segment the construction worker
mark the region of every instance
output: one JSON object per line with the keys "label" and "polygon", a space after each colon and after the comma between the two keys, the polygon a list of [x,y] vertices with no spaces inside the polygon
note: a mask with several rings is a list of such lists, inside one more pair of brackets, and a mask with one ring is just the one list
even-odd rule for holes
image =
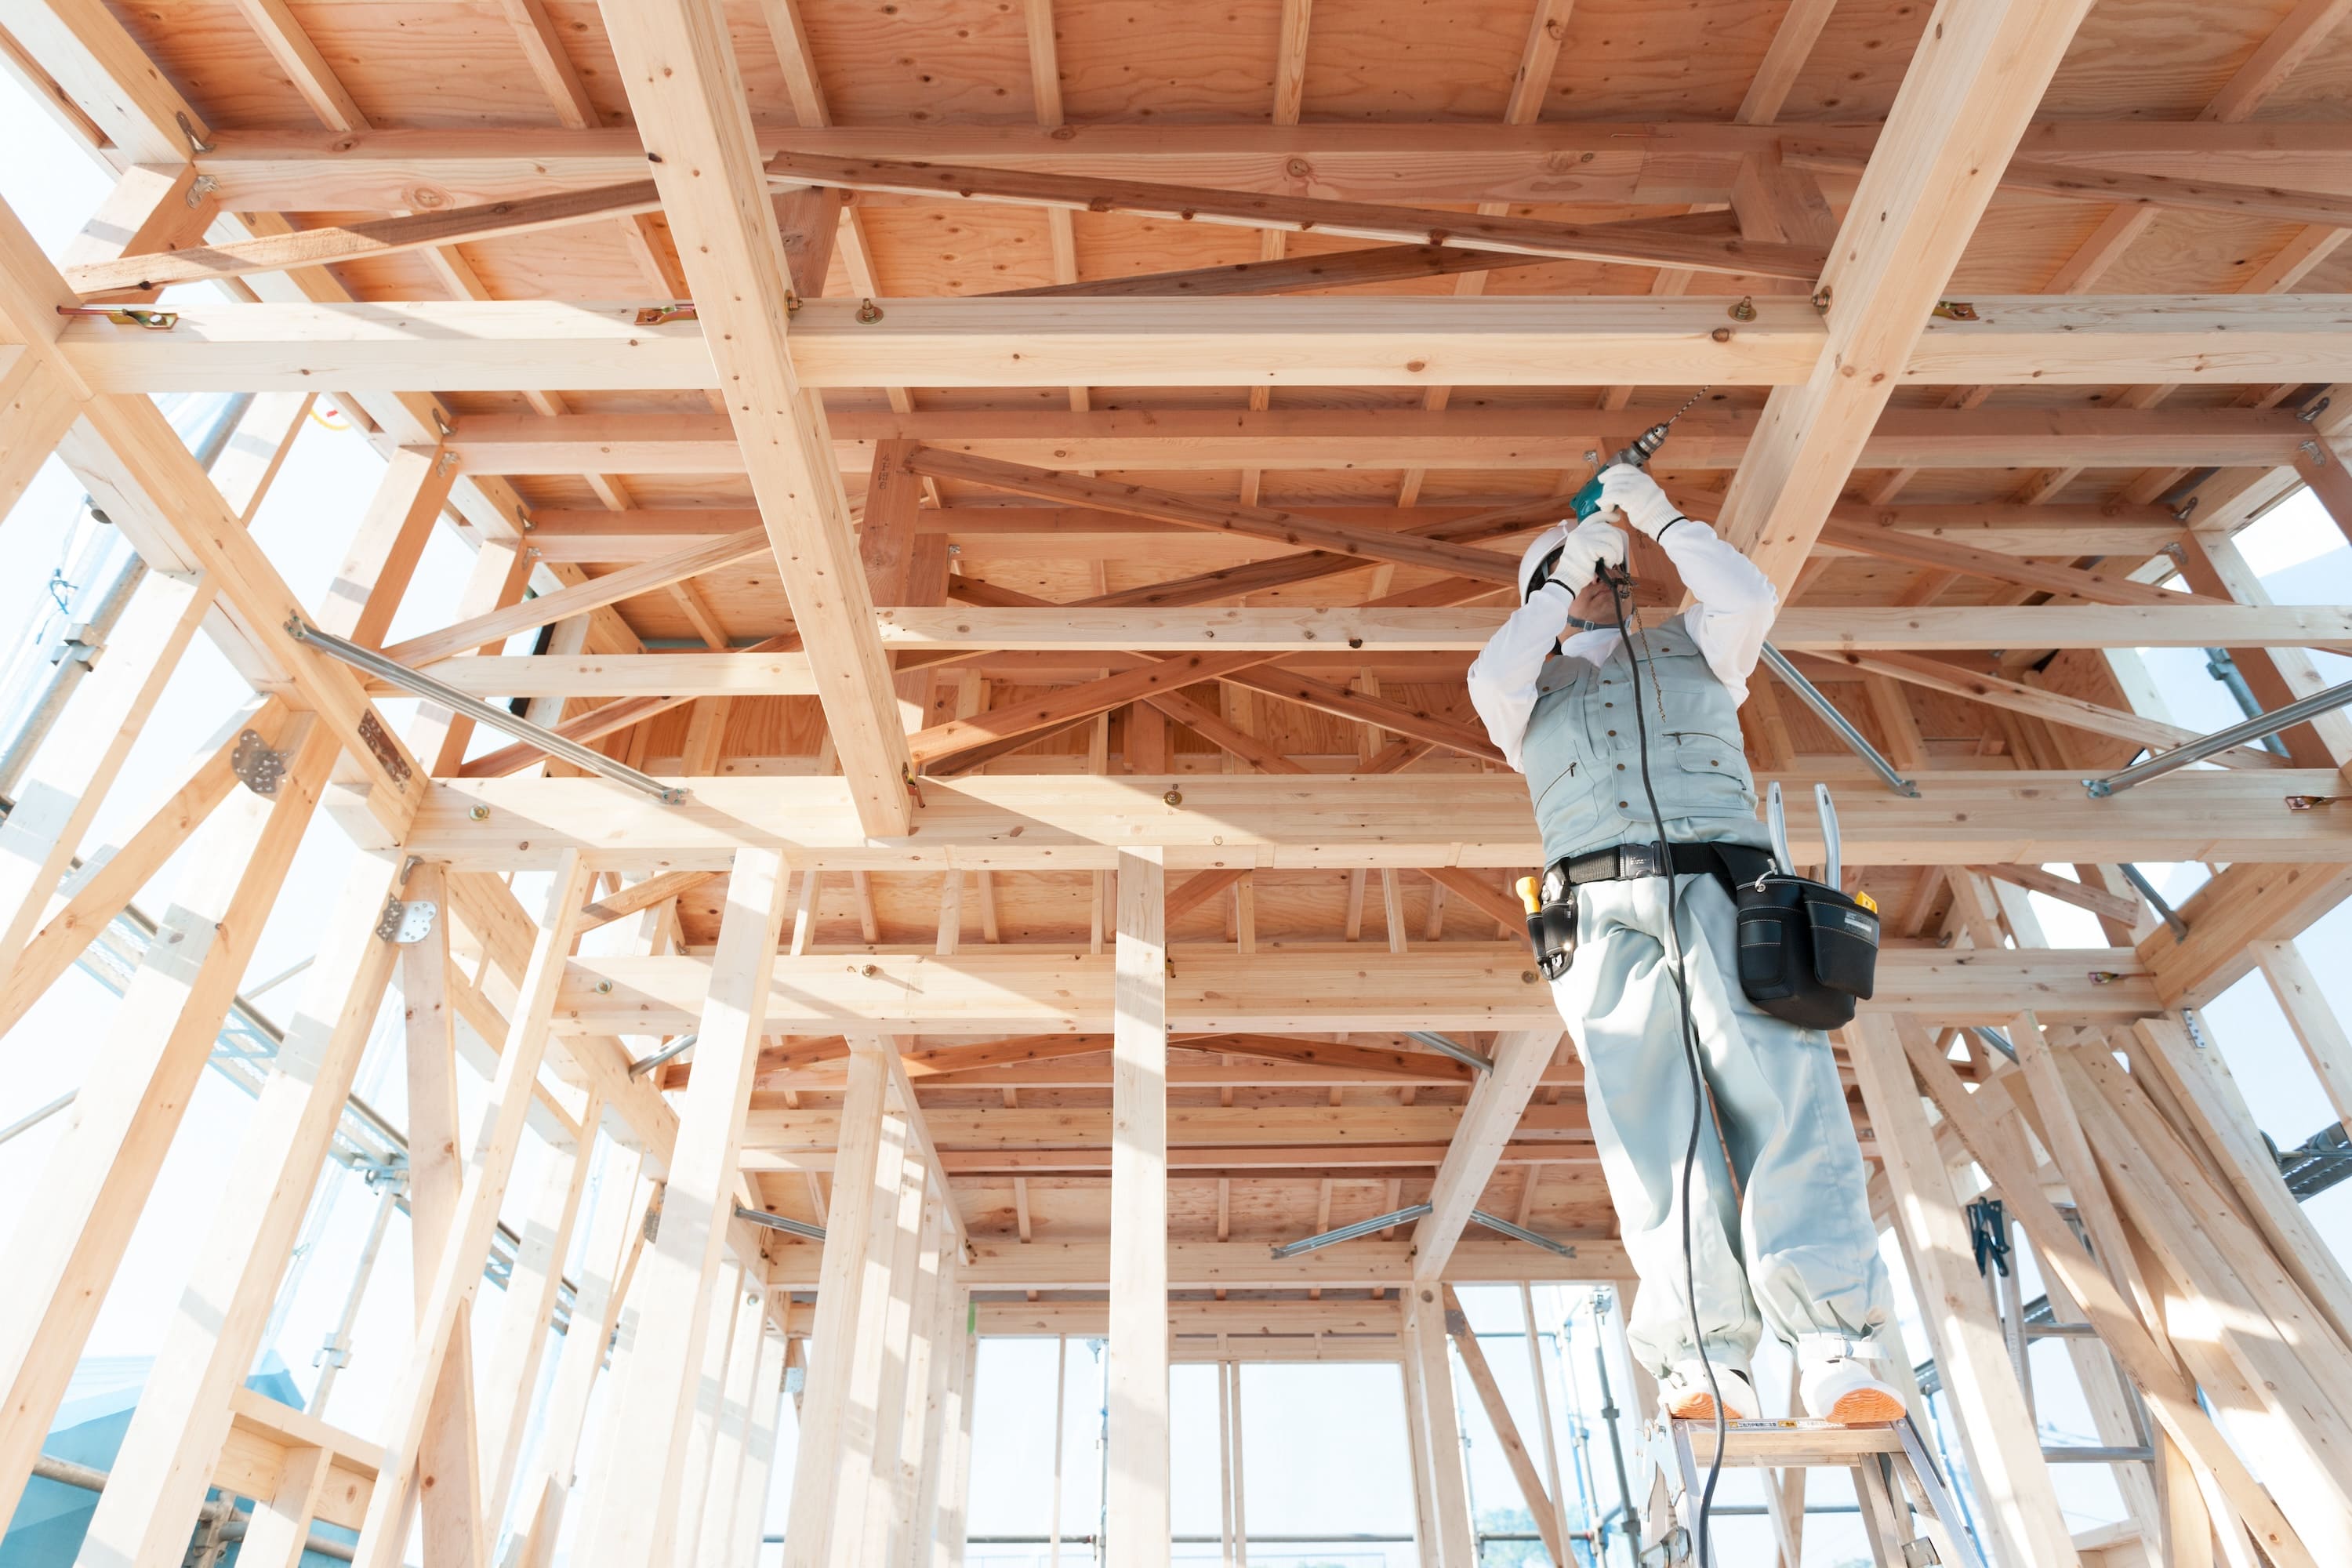
{"label": "construction worker", "polygon": [[[1554,1000],[1580,1048],[1591,1124],[1630,1258],[1643,1281],[1628,1326],[1633,1352],[1656,1375],[1672,1415],[1706,1420],[1717,1414],[1692,1329],[1696,1319],[1729,1419],[1760,1416],[1749,1368],[1764,1324],[1795,1349],[1804,1405],[1815,1416],[1853,1424],[1899,1419],[1901,1396],[1869,1370],[1890,1304],[1860,1155],[1828,1037],[1764,1013],[1741,992],[1728,880],[1765,863],[1756,788],[1743,755],[1738,713],[1778,603],[1769,579],[1706,524],[1685,518],[1643,469],[1622,463],[1603,471],[1601,510],[1541,535],[1521,560],[1522,605],[1487,643],[1467,674],[1470,695],[1494,742],[1528,781],[1541,830],[1549,898],[1573,898],[1573,956],[1552,982]],[[1626,639],[1618,627],[1632,605],[1601,573],[1622,573],[1629,544],[1612,510],[1662,547],[1694,597],[1691,608]],[[1695,1107],[1658,844],[1660,822],[1671,848],[1687,1003],[1715,1121],[1704,1129],[1690,1181],[1689,1293],[1680,1194]],[[1645,787],[1633,701],[1637,672],[1657,816]]]}

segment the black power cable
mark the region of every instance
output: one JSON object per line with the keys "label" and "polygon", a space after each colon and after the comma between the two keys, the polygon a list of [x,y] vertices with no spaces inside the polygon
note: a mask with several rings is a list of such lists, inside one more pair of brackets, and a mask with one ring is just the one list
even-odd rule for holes
{"label": "black power cable", "polygon": [[1652,776],[1640,668],[1643,657],[1633,647],[1633,629],[1639,627],[1637,611],[1629,628],[1630,577],[1604,563],[1597,563],[1597,576],[1611,588],[1617,628],[1627,656],[1643,786],[1654,825],[1664,882],[1668,933],[1684,1051],[1693,1098],[1692,1116],[1680,1180],[1681,1238],[1685,1267],[1685,1292],[1692,1334],[1714,1406],[1715,1442],[1698,1508],[1696,1560],[1701,1568],[1715,1568],[1710,1551],[1710,1514],[1728,1432],[1726,1406],[1705,1338],[1696,1303],[1691,1192],[1692,1173],[1706,1119],[1707,1100],[1685,968],[1685,959],[1680,934],[1677,881]]}

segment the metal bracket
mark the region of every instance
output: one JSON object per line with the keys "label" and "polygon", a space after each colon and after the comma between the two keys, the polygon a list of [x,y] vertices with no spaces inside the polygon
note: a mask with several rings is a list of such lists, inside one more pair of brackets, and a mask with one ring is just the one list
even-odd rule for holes
{"label": "metal bracket", "polygon": [[198,174],[192,182],[184,198],[186,205],[191,209],[199,208],[203,204],[205,199],[219,189],[219,180],[208,174]]}
{"label": "metal bracket", "polygon": [[202,140],[197,134],[186,112],[174,110],[174,120],[187,141],[194,154],[208,153],[217,149],[216,145]]}
{"label": "metal bracket", "polygon": [[2295,412],[2295,416],[2299,421],[2308,424],[2315,422],[2316,418],[2329,407],[2332,401],[2331,396],[2323,395]]}
{"label": "metal bracket", "polygon": [[1975,321],[1980,319],[1976,308],[1970,302],[1953,300],[1939,300],[1930,313],[1935,318],[1958,321]]}
{"label": "metal bracket", "polygon": [[1930,1565],[1940,1563],[1941,1560],[1930,1540],[1925,1537],[1918,1537],[1904,1543],[1902,1548],[1906,1568],[1927,1568]]}
{"label": "metal bracket", "polygon": [[374,930],[377,939],[400,945],[413,945],[424,940],[432,931],[438,910],[436,901],[421,900],[404,901],[395,898],[388,898]]}
{"label": "metal bracket", "polygon": [[58,305],[56,309],[58,315],[70,317],[102,317],[116,325],[135,325],[152,331],[169,331],[180,320],[178,311],[134,306],[74,306]]}
{"label": "metal bracket", "polygon": [[75,663],[86,669],[94,668],[95,660],[104,646],[102,637],[95,637],[92,626],[87,622],[73,622],[65,628],[59,641],[50,650],[49,662],[54,665]]}
{"label": "metal bracket", "polygon": [[2326,467],[2329,461],[2329,454],[2325,445],[2316,438],[2302,441],[2297,449],[2309,456],[2313,467]]}
{"label": "metal bracket", "polygon": [[349,1364],[351,1354],[350,1346],[338,1346],[331,1340],[314,1354],[313,1363],[314,1367],[331,1366],[340,1369]]}
{"label": "metal bracket", "polygon": [[285,774],[289,753],[271,750],[256,730],[247,729],[240,733],[230,758],[230,766],[235,776],[256,795],[268,798],[274,798]]}
{"label": "metal bracket", "polygon": [[359,739],[365,744],[379,764],[399,785],[405,786],[412,775],[411,767],[382,724],[372,707],[362,713],[356,727]]}
{"label": "metal bracket", "polygon": [[677,301],[666,305],[640,308],[635,314],[635,325],[646,327],[663,325],[698,319],[696,305],[691,301]]}

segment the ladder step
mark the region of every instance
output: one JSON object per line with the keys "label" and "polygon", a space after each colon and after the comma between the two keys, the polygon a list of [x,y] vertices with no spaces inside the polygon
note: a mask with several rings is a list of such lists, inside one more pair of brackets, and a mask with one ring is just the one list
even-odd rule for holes
{"label": "ladder step", "polygon": [[[1822,1421],[1755,1419],[1727,1423],[1723,1463],[1725,1467],[1800,1468],[1820,1466],[1850,1468],[1867,1455],[1901,1454],[1905,1449],[1899,1424],[1852,1426]],[[1701,1467],[1708,1464],[1714,1453],[1716,1430],[1713,1421],[1675,1420],[1675,1436],[1687,1438],[1695,1459]]]}

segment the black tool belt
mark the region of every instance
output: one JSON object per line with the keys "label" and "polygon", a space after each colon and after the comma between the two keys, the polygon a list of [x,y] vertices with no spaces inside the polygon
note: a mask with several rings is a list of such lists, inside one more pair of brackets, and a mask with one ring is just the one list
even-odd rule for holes
{"label": "black tool belt", "polygon": [[1567,972],[1579,941],[1574,889],[1584,884],[1666,875],[1713,875],[1736,903],[1738,968],[1743,994],[1766,1013],[1807,1028],[1832,1029],[1850,1022],[1859,1001],[1872,996],[1880,927],[1875,913],[1837,888],[1776,871],[1769,852],[1744,844],[1711,843],[1622,844],[1560,858],[1547,868],[1540,882],[1539,904],[1526,919],[1538,969],[1553,981]]}

